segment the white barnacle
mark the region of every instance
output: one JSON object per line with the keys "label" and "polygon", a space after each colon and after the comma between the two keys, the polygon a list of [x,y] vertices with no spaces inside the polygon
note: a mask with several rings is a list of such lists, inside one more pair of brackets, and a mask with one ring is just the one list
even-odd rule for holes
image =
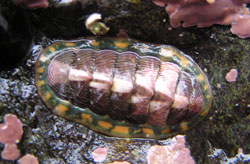
{"label": "white barnacle", "polygon": [[102,19],[101,14],[99,13],[95,13],[91,14],[87,19],[86,18],[85,25],[88,30],[90,30],[92,24]]}
{"label": "white barnacle", "polygon": [[102,35],[106,34],[109,30],[109,29],[104,23],[100,22],[99,22],[102,18],[100,13],[94,13],[92,14],[86,19],[85,24],[86,28],[92,33],[95,35]]}

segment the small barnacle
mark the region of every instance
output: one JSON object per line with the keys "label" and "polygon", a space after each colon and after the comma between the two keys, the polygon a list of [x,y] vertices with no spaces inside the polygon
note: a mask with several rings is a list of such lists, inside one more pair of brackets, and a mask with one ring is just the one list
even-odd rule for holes
{"label": "small barnacle", "polygon": [[98,21],[102,19],[101,16],[102,15],[98,13],[94,13],[90,15],[85,22],[85,25],[88,30],[95,35],[102,35],[106,34],[109,30],[109,26],[108,28],[104,23]]}

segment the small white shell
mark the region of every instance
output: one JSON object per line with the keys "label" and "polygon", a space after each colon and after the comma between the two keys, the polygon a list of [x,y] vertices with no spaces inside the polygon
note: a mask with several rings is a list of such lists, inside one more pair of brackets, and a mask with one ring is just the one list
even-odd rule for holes
{"label": "small white shell", "polygon": [[95,35],[102,35],[106,34],[109,30],[109,26],[108,28],[104,23],[98,21],[102,19],[101,14],[97,13],[94,13],[92,14],[86,19],[85,24],[86,28],[92,33]]}
{"label": "small white shell", "polygon": [[102,18],[100,13],[95,13],[91,14],[87,19],[86,18],[85,25],[88,30],[90,30],[92,24],[98,21],[99,20],[103,19]]}

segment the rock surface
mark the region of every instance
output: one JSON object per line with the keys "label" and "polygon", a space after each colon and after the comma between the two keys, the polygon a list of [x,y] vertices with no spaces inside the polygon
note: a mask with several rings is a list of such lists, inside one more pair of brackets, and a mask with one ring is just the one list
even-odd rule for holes
{"label": "rock surface", "polygon": [[[116,161],[126,161],[130,163],[147,163],[146,156],[150,147],[156,144],[165,145],[169,140],[158,141],[144,140],[111,138],[95,133],[83,126],[66,120],[53,114],[42,102],[34,85],[34,63],[41,49],[56,39],[73,39],[93,35],[84,28],[84,20],[93,12],[102,13],[103,21],[110,29],[106,36],[115,36],[122,29],[132,38],[148,42],[173,45],[191,56],[207,74],[213,89],[214,99],[211,110],[204,120],[186,133],[186,142],[196,163],[209,163],[208,156],[214,148],[223,149],[229,158],[236,155],[238,148],[242,148],[245,154],[250,154],[250,125],[250,81],[249,56],[250,44],[249,39],[241,39],[231,34],[230,27],[215,25],[209,28],[198,29],[194,27],[186,28],[171,28],[168,17],[163,8],[154,5],[150,0],[133,3],[126,1],[111,0],[85,1],[77,1],[68,5],[58,5],[57,1],[50,1],[48,8],[29,10],[15,5],[8,0],[1,0],[0,7],[1,14],[8,23],[7,31],[3,29],[0,34],[6,36],[6,39],[0,41],[1,50],[7,50],[16,57],[7,58],[9,54],[0,54],[4,59],[19,58],[17,63],[7,59],[0,65],[6,70],[0,71],[0,121],[3,122],[3,116],[8,113],[16,114],[22,122],[24,133],[22,139],[18,145],[21,155],[32,154],[37,157],[41,164],[52,163],[58,164],[65,163],[75,164],[80,163],[94,163],[91,153],[98,147],[109,147],[109,152],[104,162],[109,163]],[[238,72],[237,82],[228,83],[225,78],[226,73],[232,68],[236,68]],[[22,41],[17,43],[22,49],[18,49],[12,41]],[[12,164],[10,162],[0,159],[0,163]],[[32,42],[32,49],[28,48]],[[0,145],[2,151],[4,145]],[[17,17],[12,17],[15,13]],[[17,18],[20,22],[15,21]],[[11,63],[12,67],[8,67]]]}

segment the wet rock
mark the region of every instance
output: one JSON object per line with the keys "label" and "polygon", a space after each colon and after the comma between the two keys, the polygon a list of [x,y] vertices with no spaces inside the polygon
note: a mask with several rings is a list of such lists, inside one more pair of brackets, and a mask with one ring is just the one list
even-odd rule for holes
{"label": "wet rock", "polygon": [[32,29],[30,25],[29,26],[29,21],[27,17],[27,13],[21,9],[20,9],[12,4],[11,1],[1,1],[0,10],[0,38],[1,36],[0,45],[0,51],[2,52],[0,56],[0,70],[8,69],[11,68],[15,67],[17,63],[22,61],[27,54],[31,45],[32,40],[31,29]]}
{"label": "wet rock", "polygon": [[[191,56],[201,67],[206,73],[213,88],[213,94],[214,98],[211,110],[205,119],[186,133],[186,142],[194,159],[198,163],[207,163],[210,152],[209,144],[226,152],[228,159],[236,155],[240,146],[246,155],[250,153],[250,142],[249,138],[250,132],[250,104],[249,53],[250,45],[249,40],[239,38],[231,34],[230,27],[215,25],[209,28],[198,29],[194,27],[190,28],[180,28],[172,29],[169,23],[168,15],[164,12],[164,8],[154,5],[151,0],[139,3],[132,3],[125,1],[107,0],[95,1],[80,1],[71,5],[57,6],[53,2],[49,8],[30,11],[14,5],[8,0],[2,0],[0,4],[2,17],[7,21],[8,26],[2,26],[0,47],[2,52],[7,51],[1,58],[1,67],[5,68],[0,74],[0,118],[2,123],[4,114],[11,113],[17,115],[24,125],[24,131],[23,138],[18,145],[22,156],[27,153],[35,155],[43,163],[94,163],[91,153],[98,147],[109,147],[109,154],[104,162],[110,163],[116,161],[126,161],[130,163],[146,163],[147,150],[153,145],[157,144],[161,145],[168,143],[168,140],[159,141],[111,138],[91,131],[87,128],[54,115],[42,102],[34,85],[34,63],[40,51],[47,45],[57,39],[72,39],[83,37],[92,36],[90,32],[84,28],[84,21],[92,12],[98,12],[102,14],[104,22],[110,29],[106,36],[115,36],[121,28],[127,33],[129,37],[153,43],[159,43],[170,44],[180,49]],[[228,83],[225,79],[225,74],[232,68],[237,68],[239,74],[235,83]],[[34,38],[34,42],[28,54],[32,36]],[[14,163],[0,159],[0,163]],[[3,150],[4,145],[0,145]]]}

